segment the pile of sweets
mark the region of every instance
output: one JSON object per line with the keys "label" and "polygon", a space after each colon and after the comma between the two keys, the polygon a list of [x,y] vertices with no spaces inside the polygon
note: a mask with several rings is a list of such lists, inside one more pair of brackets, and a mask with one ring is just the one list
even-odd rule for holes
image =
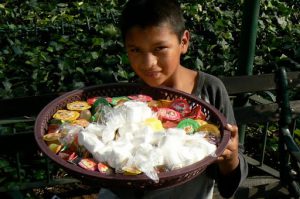
{"label": "pile of sweets", "polygon": [[165,100],[153,100],[150,96],[138,94],[138,95],[115,97],[96,97],[87,99],[87,101],[75,101],[68,104],[65,110],[59,110],[53,115],[53,119],[49,122],[47,134],[44,135],[44,139],[47,143],[50,149],[59,156],[70,163],[75,164],[87,170],[109,174],[113,172],[128,175],[136,175],[143,173],[156,182],[158,181],[158,173],[177,169],[194,163],[201,160],[208,155],[214,155],[216,148],[216,144],[220,139],[220,132],[217,126],[206,121],[206,117],[202,111],[200,105],[190,106],[185,99]]}

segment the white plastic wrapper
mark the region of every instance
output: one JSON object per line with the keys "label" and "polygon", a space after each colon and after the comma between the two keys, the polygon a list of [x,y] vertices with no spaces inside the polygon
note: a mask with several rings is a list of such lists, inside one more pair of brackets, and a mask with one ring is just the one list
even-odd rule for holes
{"label": "white plastic wrapper", "polygon": [[98,150],[102,150],[104,147],[105,146],[102,141],[98,138],[96,134],[89,133],[86,131],[80,131],[78,135],[78,144],[85,147],[91,154],[93,154]]}
{"label": "white plastic wrapper", "polygon": [[130,123],[125,123],[123,126],[118,129],[118,133],[120,137],[120,138],[127,137],[129,135],[131,135],[132,138],[136,133],[136,132],[140,130],[141,129],[141,125],[138,123],[132,123],[128,122]]}
{"label": "white plastic wrapper", "polygon": [[161,139],[165,136],[166,136],[166,132],[155,132],[154,134],[153,132],[152,138],[150,142],[153,146],[158,146],[159,143]]}
{"label": "white plastic wrapper", "polygon": [[147,119],[156,117],[155,113],[151,110],[145,102],[131,101],[126,101],[124,105],[113,108],[107,108],[101,112],[108,115],[102,115],[101,124],[91,124],[78,134],[79,143],[85,147],[93,156],[96,161],[106,163],[118,172],[123,172],[122,168],[136,168],[144,173],[155,182],[159,181],[157,172],[155,168],[159,166],[163,166],[168,170],[174,170],[194,163],[201,160],[206,156],[215,154],[216,145],[210,143],[205,139],[203,134],[196,133],[192,135],[187,135],[183,129],[175,128],[171,128],[156,132],[144,122]]}
{"label": "white plastic wrapper", "polygon": [[151,143],[151,140],[152,142],[154,132],[153,131],[150,127],[146,126],[142,126],[138,131],[136,131],[133,137],[132,141],[133,145],[137,146],[141,144],[147,143]]}
{"label": "white plastic wrapper", "polygon": [[59,140],[61,144],[66,145],[68,146],[72,144],[75,138],[78,134],[80,132],[83,130],[83,127],[77,125],[63,124],[60,128],[59,132],[63,134],[64,136],[61,138]]}
{"label": "white plastic wrapper", "polygon": [[86,132],[92,134],[94,134],[100,138],[101,136],[102,138],[102,132],[105,126],[106,125],[101,124],[91,123],[83,130]]}
{"label": "white plastic wrapper", "polygon": [[156,182],[160,181],[159,180],[155,167],[163,164],[163,155],[161,150],[155,147],[148,143],[144,143],[137,146],[135,147],[133,151],[133,156],[129,161],[128,159],[127,167],[134,167],[145,173],[147,176]]}
{"label": "white plastic wrapper", "polygon": [[121,169],[127,162],[132,156],[132,152],[133,146],[131,143],[127,142],[120,142],[112,141],[112,142],[108,144],[100,150],[96,150],[93,154],[94,159],[100,162],[102,162],[106,163],[112,167],[114,167],[117,172],[122,170]]}
{"label": "white plastic wrapper", "polygon": [[148,107],[147,103],[143,102],[135,101],[128,101],[124,103],[124,105],[126,108],[126,116],[127,122],[131,122],[136,123],[141,122],[148,118],[151,118],[153,115],[153,113],[150,107]]}

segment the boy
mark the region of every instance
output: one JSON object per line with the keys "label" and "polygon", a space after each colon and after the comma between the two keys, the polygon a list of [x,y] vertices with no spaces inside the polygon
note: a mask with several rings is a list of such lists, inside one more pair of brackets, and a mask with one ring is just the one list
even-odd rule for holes
{"label": "boy", "polygon": [[182,185],[176,187],[138,193],[128,190],[120,190],[112,192],[106,189],[101,189],[100,194],[100,198],[183,198],[212,198],[214,183],[216,180],[221,195],[225,197],[231,197],[244,179],[246,178],[248,171],[247,163],[239,150],[237,126],[229,124],[235,124],[235,120],[227,92],[221,81],[215,77],[203,72],[191,70],[181,65],[180,61],[180,57],[187,52],[189,43],[190,35],[185,26],[180,6],[175,0],[129,0],[122,13],[121,20],[121,31],[128,57],[132,68],[142,81],[151,86],[166,86],[180,90],[200,97],[213,105],[225,115],[229,123],[227,127],[231,132],[231,139],[225,151],[218,159],[216,163],[210,166],[200,175],[194,179]]}

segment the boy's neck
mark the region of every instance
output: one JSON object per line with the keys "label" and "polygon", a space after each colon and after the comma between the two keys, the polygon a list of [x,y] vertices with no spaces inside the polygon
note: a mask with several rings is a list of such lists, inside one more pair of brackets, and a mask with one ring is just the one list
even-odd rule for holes
{"label": "boy's neck", "polygon": [[191,70],[182,66],[180,66],[177,71],[172,80],[173,81],[165,85],[175,89],[191,94],[194,88],[196,82],[197,72],[193,70]]}

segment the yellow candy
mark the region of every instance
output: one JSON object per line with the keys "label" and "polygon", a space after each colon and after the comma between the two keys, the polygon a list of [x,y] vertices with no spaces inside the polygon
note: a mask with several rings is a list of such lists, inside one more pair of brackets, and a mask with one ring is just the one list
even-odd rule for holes
{"label": "yellow candy", "polygon": [[51,142],[52,141],[58,141],[60,137],[61,139],[62,135],[61,133],[47,133],[49,134],[45,134],[43,137],[44,140],[47,141]]}
{"label": "yellow candy", "polygon": [[207,123],[208,124],[205,124],[199,127],[198,131],[206,132],[217,136],[220,136],[220,132],[219,128],[215,125]]}
{"label": "yellow candy", "polygon": [[87,127],[89,124],[89,122],[85,119],[79,119],[72,121],[73,126],[74,125],[78,125],[83,127]]}
{"label": "yellow candy", "polygon": [[164,130],[162,123],[159,119],[155,118],[149,118],[145,120],[144,123],[144,124],[148,126],[155,132],[161,131]]}
{"label": "yellow candy", "polygon": [[54,153],[58,153],[61,149],[62,147],[62,145],[57,144],[53,143],[48,146],[50,150],[54,152]]}
{"label": "yellow candy", "polygon": [[124,171],[124,175],[137,175],[142,173],[142,171],[138,170],[140,169],[129,167],[123,167],[122,170]]}
{"label": "yellow candy", "polygon": [[90,109],[91,107],[87,102],[83,101],[75,101],[71,103],[68,103],[67,105],[67,109],[69,110],[78,111]]}
{"label": "yellow candy", "polygon": [[53,116],[53,118],[65,121],[72,121],[77,119],[80,115],[80,113],[76,111],[62,110],[58,110]]}
{"label": "yellow candy", "polygon": [[197,123],[201,126],[208,123],[207,122],[207,121],[199,119],[194,120],[197,122],[199,122]]}

